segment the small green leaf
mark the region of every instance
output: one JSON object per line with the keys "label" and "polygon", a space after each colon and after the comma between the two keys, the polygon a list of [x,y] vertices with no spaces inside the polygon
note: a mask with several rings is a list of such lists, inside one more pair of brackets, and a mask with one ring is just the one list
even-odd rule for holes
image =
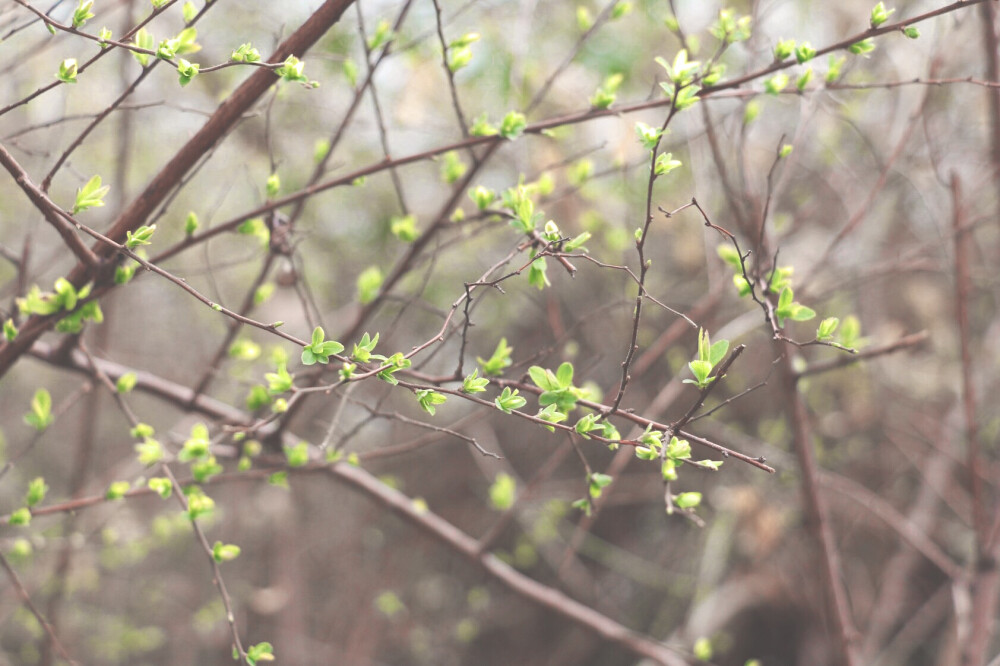
{"label": "small green leaf", "polygon": [[795,47],[796,43],[794,39],[790,39],[788,40],[779,40],[774,49],[774,56],[776,61],[780,62],[790,57],[795,51]]}
{"label": "small green leaf", "polygon": [[713,650],[711,641],[705,637],[700,637],[695,642],[692,651],[696,659],[700,661],[706,662],[711,660],[713,655]]}
{"label": "small green leaf", "polygon": [[[536,417],[549,423],[556,424],[567,420],[568,416],[565,412],[560,411],[557,405],[553,403],[545,407],[536,414]],[[546,425],[545,428],[551,432],[555,431],[554,427],[550,425]]]}
{"label": "small green leaf", "polygon": [[503,370],[512,364],[511,353],[514,349],[508,346],[506,339],[502,337],[499,342],[491,357],[487,361],[477,356],[477,361],[483,370],[484,375],[499,376],[503,374]]}
{"label": "small green leaf", "polygon": [[122,499],[131,488],[131,484],[127,481],[115,481],[110,483],[105,495],[105,499],[112,500],[117,500]]}
{"label": "small green leaf", "polygon": [[72,212],[74,215],[84,210],[91,208],[104,206],[103,198],[110,188],[109,186],[102,186],[101,176],[95,174],[87,183],[77,190],[75,202]]}
{"label": "small green leaf", "polygon": [[192,63],[183,58],[178,58],[177,62],[177,66],[179,77],[179,82],[181,86],[185,86],[189,84],[194,77],[198,75],[200,68],[200,64],[196,63]]}
{"label": "small green leaf", "polygon": [[130,429],[130,435],[135,438],[141,439],[153,436],[155,432],[153,427],[145,423],[140,422]]}
{"label": "small green leaf", "polygon": [[635,454],[638,459],[649,461],[659,458],[659,453],[655,449],[648,447],[642,447],[640,446],[635,448]]}
{"label": "small green leaf", "polygon": [[612,9],[611,16],[610,15],[611,20],[617,20],[626,16],[633,10],[633,3],[631,2],[619,0]]}
{"label": "small green leaf", "polygon": [[36,505],[42,501],[48,492],[49,488],[45,482],[43,477],[35,477],[29,484],[25,499],[26,506],[30,508]]}
{"label": "small green leaf", "polygon": [[526,399],[519,395],[517,389],[512,389],[509,387],[505,387],[500,395],[495,400],[496,407],[509,415],[514,409],[518,409],[526,404]]}
{"label": "small green leaf", "polygon": [[234,341],[230,346],[228,350],[228,355],[232,358],[247,361],[253,361],[260,357],[262,351],[260,345],[249,339],[245,338],[241,338]]}
{"label": "small green leaf", "polygon": [[589,486],[589,491],[592,498],[595,499],[601,496],[603,489],[612,483],[613,477],[609,475],[601,473],[594,473],[590,475]]}
{"label": "small green leaf", "polygon": [[411,214],[403,216],[393,216],[390,220],[390,230],[393,235],[400,240],[407,243],[412,243],[418,238],[419,234],[416,227],[416,223],[417,219],[415,215]]}
{"label": "small green leaf", "polygon": [[308,463],[309,459],[308,446],[308,442],[302,441],[295,445],[283,447],[287,463],[291,467],[301,467]]}
{"label": "small green leaf", "polygon": [[709,361],[713,367],[723,360],[728,350],[730,343],[726,340],[720,340],[711,345],[709,355]]}
{"label": "small green leaf", "polygon": [[137,381],[137,375],[133,372],[128,372],[121,375],[116,382],[116,389],[118,393],[123,394],[131,392],[136,385]]}
{"label": "small green leaf", "polygon": [[799,76],[796,82],[796,87],[799,91],[803,91],[811,80],[813,75],[813,69],[811,66],[806,68],[804,72]]}
{"label": "small green leaf", "polygon": [[190,436],[184,443],[182,448],[177,457],[180,462],[189,462],[194,460],[206,458],[210,453],[211,444],[209,431],[206,425],[202,423],[198,423],[192,426]]}
{"label": "small green leaf", "polygon": [[250,666],[256,666],[257,663],[263,661],[274,661],[273,648],[271,644],[267,642],[262,642],[247,648],[247,659],[250,663]]}
{"label": "small green leaf", "polygon": [[488,188],[480,185],[472,189],[470,189],[468,194],[470,199],[474,202],[479,210],[485,210],[496,198],[496,193]]}
{"label": "small green leaf", "polygon": [[281,185],[280,176],[276,173],[269,175],[266,181],[266,191],[268,198],[274,199],[280,193]]}
{"label": "small green leaf", "polygon": [[764,82],[764,87],[766,92],[771,95],[777,95],[786,88],[789,82],[789,76],[783,72],[780,72]]}
{"label": "small green leaf", "polygon": [[689,363],[689,367],[695,377],[695,381],[700,388],[706,386],[708,377],[712,369],[712,364],[707,361],[694,360]]}
{"label": "small green leaf", "polygon": [[95,16],[91,11],[94,3],[93,0],[80,0],[72,18],[72,24],[74,28],[78,29],[84,26],[87,21]]}
{"label": "small green leaf", "polygon": [[504,472],[499,472],[489,490],[490,503],[494,509],[502,511],[509,509],[514,503],[516,496],[516,480]]}
{"label": "small green leaf", "polygon": [[654,128],[642,122],[637,122],[635,126],[635,131],[644,148],[648,150],[652,150],[657,146],[663,131],[658,128]]}
{"label": "small green leaf", "polygon": [[420,406],[424,411],[433,416],[436,412],[436,406],[442,404],[447,400],[447,396],[429,389],[423,389],[415,392]]}
{"label": "small green leaf", "polygon": [[154,492],[158,494],[163,499],[168,499],[172,494],[173,488],[170,479],[165,477],[155,477],[149,479],[147,482],[148,487]]}
{"label": "small green leaf", "polygon": [[846,60],[845,56],[836,57],[831,54],[828,59],[828,69],[825,79],[828,84],[833,83],[840,77],[842,67]]}
{"label": "small green leaf", "polygon": [[670,458],[676,461],[684,460],[691,457],[691,450],[690,443],[686,440],[677,438],[676,436],[672,436],[666,448],[665,455]]}
{"label": "small green leaf", "polygon": [[850,348],[860,347],[864,344],[865,340],[860,337],[861,331],[860,323],[857,317],[853,315],[850,315],[844,319],[840,328],[839,342],[842,346]]}
{"label": "small green leaf", "polygon": [[839,324],[839,320],[836,316],[822,320],[817,330],[816,338],[820,341],[826,341],[831,339]]}
{"label": "small green leaf", "polygon": [[61,82],[73,84],[77,82],[78,65],[77,60],[73,58],[71,58],[61,61],[58,72],[56,76]]}
{"label": "small green leaf", "polygon": [[214,512],[215,504],[214,500],[210,497],[204,494],[202,490],[196,486],[190,486],[184,489],[188,499],[188,509],[186,513],[189,519],[193,521],[200,517],[208,515]]}
{"label": "small green leaf", "polygon": [[[547,275],[547,262],[545,257],[536,257],[529,267],[528,280],[529,285],[533,286],[540,290],[551,285]],[[535,257],[535,250],[530,253]]]}
{"label": "small green leaf", "polygon": [[[136,33],[134,37],[133,46],[149,51],[152,51],[155,44],[155,39],[151,33],[144,28],[140,28]],[[146,53],[141,53],[133,52],[133,56],[139,62],[141,66],[145,67],[149,64],[150,55]]]}
{"label": "small green leaf", "polygon": [[589,433],[595,430],[599,430],[603,431],[602,425],[598,423],[600,416],[595,413],[588,413],[578,420],[574,427],[575,431],[586,439],[590,439]]}
{"label": "small green leaf", "polygon": [[205,482],[211,479],[212,477],[222,473],[223,469],[214,455],[209,455],[203,459],[192,462],[191,469],[193,479],[199,483]]}
{"label": "small green leaf", "polygon": [[873,8],[870,15],[870,25],[873,29],[878,27],[887,21],[889,17],[895,12],[895,9],[886,9],[883,2],[879,1]]}
{"label": "small green leaf", "polygon": [[161,461],[164,456],[164,451],[159,441],[151,437],[147,436],[139,443],[133,447],[136,452],[139,463],[145,466],[151,465]]}
{"label": "small green leaf", "polygon": [[874,40],[870,37],[850,45],[848,48],[849,52],[853,54],[865,56],[875,50],[876,46]]}
{"label": "small green leaf", "polygon": [[795,49],[796,60],[800,65],[810,60],[815,57],[816,51],[809,42],[804,42]]}
{"label": "small green leaf", "polygon": [[43,388],[39,388],[35,393],[30,404],[30,411],[24,417],[24,421],[39,431],[44,431],[53,422],[54,418],[51,412],[51,397],[48,391]]}
{"label": "small green leaf", "polygon": [[682,162],[678,160],[673,159],[671,153],[664,153],[657,156],[654,166],[654,172],[657,176],[666,174],[673,170],[682,166]]}
{"label": "small green leaf", "polygon": [[286,81],[293,82],[307,82],[308,78],[303,73],[305,63],[293,55],[289,55],[284,62],[283,65],[275,70],[276,74]]}
{"label": "small green leaf", "polygon": [[373,51],[380,48],[394,38],[395,34],[389,21],[383,18],[377,23],[375,31],[368,41],[368,48]]}
{"label": "small green leaf", "polygon": [[15,340],[18,334],[18,329],[14,323],[13,319],[8,318],[3,325],[4,338],[9,342],[11,342]]}
{"label": "small green leaf", "polygon": [[234,62],[240,62],[251,63],[260,62],[261,58],[259,51],[253,47],[251,43],[243,43],[230,54],[230,60]]}
{"label": "small green leaf", "polygon": [[224,544],[220,541],[216,541],[213,545],[212,554],[215,561],[220,563],[234,560],[240,555],[241,551],[240,547],[232,544]]}
{"label": "small green leaf", "polygon": [[366,305],[374,300],[378,294],[384,279],[381,269],[376,266],[370,266],[362,271],[357,278],[357,299],[362,305]]}
{"label": "small green leaf", "polygon": [[486,113],[484,113],[476,118],[469,130],[470,136],[490,136],[495,135],[499,132],[494,126],[489,123]]}
{"label": "small green leaf", "polygon": [[624,75],[619,72],[607,76],[590,99],[591,106],[596,109],[607,109],[615,102],[617,91],[624,79]]}
{"label": "small green leaf", "polygon": [[342,70],[352,88],[356,88],[358,79],[358,67],[355,61],[348,57],[342,62]]}
{"label": "small green leaf", "polygon": [[473,55],[471,48],[467,46],[462,46],[455,48],[449,48],[447,56],[447,62],[449,68],[453,73],[465,67],[471,62]]}
{"label": "small green leaf", "polygon": [[681,493],[674,498],[674,502],[677,507],[683,509],[692,509],[696,507],[701,503],[702,495],[700,492],[684,492],[686,493]]}
{"label": "small green leaf", "polygon": [[473,394],[486,391],[486,387],[489,383],[488,379],[478,377],[478,368],[477,368],[463,380],[462,392],[469,394]]}
{"label": "small green leaf", "polygon": [[14,526],[26,526],[30,524],[32,516],[30,509],[26,507],[22,507],[12,512],[9,519],[9,525]]}
{"label": "small green leaf", "polygon": [[515,111],[510,111],[503,117],[499,130],[499,134],[506,139],[513,140],[519,137],[523,132],[527,125],[526,119],[524,115]]}
{"label": "small green leaf", "polygon": [[151,244],[151,239],[156,229],[156,224],[147,226],[143,225],[134,231],[126,230],[126,240],[125,245],[129,250],[133,250],[137,247]]}
{"label": "small green leaf", "polygon": [[380,334],[377,332],[374,337],[370,337],[369,333],[365,332],[359,342],[354,344],[351,359],[363,363],[368,363],[372,358],[374,350],[378,343]]}
{"label": "small green leaf", "polygon": [[678,480],[677,467],[680,463],[676,460],[672,458],[666,458],[662,461],[661,468],[661,476],[664,481],[673,481]]}

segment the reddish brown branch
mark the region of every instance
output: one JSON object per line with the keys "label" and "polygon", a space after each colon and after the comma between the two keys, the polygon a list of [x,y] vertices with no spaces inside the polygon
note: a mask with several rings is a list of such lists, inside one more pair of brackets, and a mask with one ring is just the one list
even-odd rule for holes
{"label": "reddish brown branch", "polygon": [[68,215],[49,199],[47,195],[31,181],[29,176],[4,147],[0,145],[0,163],[4,166],[35,206],[62,237],[64,241],[86,268],[95,268],[99,263],[99,258],[86,245],[76,232],[71,223],[65,219]]}
{"label": "reddish brown branch", "polygon": [[781,354],[780,369],[782,375],[783,399],[793,426],[793,447],[801,472],[802,491],[807,515],[807,527],[815,540],[820,552],[819,567],[839,650],[841,663],[845,666],[855,666],[859,664],[856,644],[859,635],[852,618],[841,576],[842,569],[827,506],[819,491],[819,470],[815,457],[813,436],[809,423],[805,401],[797,386],[797,378],[790,358],[781,342],[776,340],[774,344],[776,351]]}
{"label": "reddish brown branch", "polygon": [[52,627],[35,605],[7,558],[0,551],[0,565],[5,571],[22,601],[38,622],[47,635],[49,640],[53,646],[66,661],[75,666],[80,664],[72,658],[61,644]]}

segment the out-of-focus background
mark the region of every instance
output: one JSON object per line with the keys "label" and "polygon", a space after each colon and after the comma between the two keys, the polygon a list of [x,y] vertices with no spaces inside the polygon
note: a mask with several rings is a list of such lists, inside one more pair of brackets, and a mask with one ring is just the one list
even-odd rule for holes
{"label": "out-of-focus background", "polygon": [[[655,183],[645,249],[647,291],[622,408],[665,424],[681,418],[698,398],[687,364],[698,354],[698,326],[745,349],[701,409],[721,408],[685,429],[774,467],[773,474],[693,444],[695,459],[725,460],[717,473],[685,464],[666,491],[659,464],[514,417],[454,395],[428,415],[408,389],[372,379],[299,398],[277,422],[289,438],[333,450],[471,537],[526,576],[675,651],[682,664],[838,665],[844,650],[796,454],[790,395],[801,402],[833,547],[856,663],[919,666],[988,663],[999,643],[987,640],[986,661],[961,661],[980,619],[983,584],[971,568],[996,548],[998,292],[1000,130],[997,126],[994,11],[980,4],[918,23],[919,39],[896,32],[875,37],[870,53],[835,52],[789,68],[783,92],[771,73],[708,96],[672,119],[660,149],[683,164]],[[638,664],[644,657],[503,584],[470,559],[323,468],[288,469],[277,441],[263,436],[250,473],[236,471],[241,447],[216,419],[148,387],[187,387],[223,404],[267,419],[277,398],[258,388],[285,357],[298,386],[308,386],[299,347],[259,328],[238,327],[168,281],[139,269],[133,282],[102,295],[103,324],[88,323],[80,337],[51,331],[0,382],[0,514],[9,520],[38,476],[49,488],[29,526],[0,525],[0,550],[68,653],[81,664],[208,664],[228,661],[232,636],[209,562],[177,502],[148,494],[102,501],[114,481],[140,488],[160,473],[139,463],[129,420],[74,346],[141,379],[124,401],[173,457],[199,422],[207,425],[224,473],[202,485],[216,509],[200,521],[209,542],[239,545],[240,557],[220,564],[244,645],[269,641],[281,664]],[[528,367],[573,363],[575,384],[611,405],[632,338],[638,260],[634,232],[645,223],[650,154],[636,138],[636,122],[661,127],[669,110],[663,106],[554,126],[489,150],[459,148],[317,194],[158,262],[215,302],[307,340],[317,324],[351,351],[364,332],[380,335],[375,353],[405,352],[434,339],[470,282],[525,270],[457,307],[443,338],[415,356],[408,381],[422,385],[490,359],[502,337],[512,349],[503,379],[530,384]],[[284,81],[265,94],[157,211],[150,258],[183,242],[190,212],[203,231],[309,185],[464,139],[444,66],[435,2],[358,2],[302,59],[316,90]],[[520,111],[529,123],[586,115],[597,89],[621,74],[613,109],[663,97],[659,84],[685,38],[690,60],[710,61],[719,51],[716,2],[562,2],[437,0],[446,42],[477,32],[468,64],[453,72],[455,95],[466,125]],[[48,196],[65,209],[94,173],[110,186],[104,206],[80,213],[81,221],[103,231],[246,77],[244,66],[203,73],[181,88],[174,68],[160,62],[84,140],[52,178]],[[117,49],[66,84],[0,116],[0,142],[38,184],[81,132],[144,73],[135,57]],[[718,246],[730,247],[693,207],[665,217],[692,200],[749,250],[763,218],[769,256],[749,258],[790,268],[795,300],[817,311],[814,321],[787,321],[787,337],[808,343],[821,319],[837,316],[862,352],[909,340],[905,348],[826,372],[848,355],[830,346],[777,343],[760,307],[740,296]],[[820,49],[868,30],[871,2],[735,2],[733,17],[752,16],[752,34],[721,52],[722,82],[767,68],[781,39]],[[23,323],[14,300],[69,273],[76,261],[11,177],[0,179],[0,316]],[[318,2],[196,2],[198,51],[181,56],[208,68],[248,42],[266,57],[311,14]],[[88,60],[100,47],[65,32],[51,36],[20,1],[0,7],[0,107],[51,83],[63,59]],[[529,284],[525,236],[510,227],[498,197],[521,181],[564,236],[592,233],[574,276],[554,257],[546,258],[548,286]],[[9,576],[0,576],[0,664],[64,663]],[[149,2],[97,0],[84,31],[123,34],[151,11]],[[55,421],[42,432],[22,421],[38,388],[50,391]],[[180,1],[145,26],[157,44],[185,28]],[[588,473],[612,475],[588,518],[572,503],[588,496]],[[695,513],[666,515],[664,493],[702,493]],[[899,1],[890,24],[946,5]],[[464,191],[477,185],[499,193],[484,214]],[[782,355],[803,375],[796,390],[786,385]],[[59,1],[50,16],[66,24],[77,7]],[[981,461],[970,474],[969,440],[979,442]],[[636,438],[635,424],[612,418],[624,438]],[[334,385],[341,363],[333,362],[322,383]],[[376,36],[396,25],[388,52]],[[190,479],[189,464],[174,462],[177,477]],[[532,416],[538,396],[522,390]]]}

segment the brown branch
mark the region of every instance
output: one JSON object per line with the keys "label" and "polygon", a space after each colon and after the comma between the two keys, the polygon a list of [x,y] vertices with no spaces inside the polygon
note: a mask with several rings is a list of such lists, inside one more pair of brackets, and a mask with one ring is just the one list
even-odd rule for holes
{"label": "brown branch", "polygon": [[813,435],[809,424],[806,403],[797,385],[797,378],[790,356],[780,340],[774,340],[775,351],[781,355],[780,366],[783,399],[793,426],[793,448],[800,467],[803,498],[808,517],[807,528],[819,548],[820,554],[820,574],[837,640],[840,661],[845,666],[856,666],[860,664],[857,653],[857,642],[859,635],[852,618],[841,576],[842,569],[834,535],[826,504],[819,492],[819,469],[815,457]]}
{"label": "brown branch", "polygon": [[971,631],[967,639],[961,642],[961,666],[980,666],[985,663],[993,632],[994,618],[998,602],[997,590],[1000,585],[1000,572],[997,568],[996,555],[990,551],[989,538],[990,523],[986,505],[987,498],[981,473],[984,463],[981,456],[973,372],[973,353],[970,340],[969,301],[972,289],[970,273],[971,249],[971,236],[966,228],[963,232],[965,212],[962,197],[961,182],[957,174],[951,174],[951,191],[953,202],[953,228],[955,232],[954,270],[955,276],[956,318],[959,337],[962,384],[960,396],[964,420],[966,452],[966,471],[971,487],[973,518],[973,530],[976,548],[971,589],[972,598]]}
{"label": "brown branch", "polygon": [[30,596],[6,557],[0,551],[0,565],[5,571],[16,591],[24,604],[36,619],[46,634],[50,642],[60,655],[72,665],[76,666],[80,663],[75,661],[64,648],[56,635],[53,628],[32,601]]}
{"label": "brown branch", "polygon": [[0,144],[0,161],[34,205],[43,215],[48,222],[53,226],[80,261],[88,268],[95,268],[100,262],[99,257],[90,250],[72,227],[72,218],[49,199],[47,195],[31,181],[29,176],[4,147]]}
{"label": "brown branch", "polygon": [[856,363],[920,346],[930,338],[929,332],[922,331],[917,333],[905,336],[892,343],[863,350],[848,356],[842,355],[830,360],[811,364],[801,371],[797,373],[797,377],[801,377],[823,373],[848,366]]}

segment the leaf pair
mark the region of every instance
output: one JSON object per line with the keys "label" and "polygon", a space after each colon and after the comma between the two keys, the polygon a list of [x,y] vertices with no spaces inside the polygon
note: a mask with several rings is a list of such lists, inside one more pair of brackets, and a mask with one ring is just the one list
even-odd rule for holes
{"label": "leaf pair", "polygon": [[726,340],[721,340],[711,344],[709,333],[704,329],[699,330],[698,358],[690,362],[689,366],[695,379],[687,379],[683,382],[697,385],[701,389],[706,388],[715,378],[709,378],[714,367],[725,357],[730,343]]}
{"label": "leaf pair", "polygon": [[312,365],[318,362],[325,364],[329,362],[329,357],[334,354],[338,354],[345,348],[342,344],[336,341],[326,341],[324,330],[320,327],[316,327],[313,332],[310,344],[305,346],[301,356],[301,360],[304,365]]}

